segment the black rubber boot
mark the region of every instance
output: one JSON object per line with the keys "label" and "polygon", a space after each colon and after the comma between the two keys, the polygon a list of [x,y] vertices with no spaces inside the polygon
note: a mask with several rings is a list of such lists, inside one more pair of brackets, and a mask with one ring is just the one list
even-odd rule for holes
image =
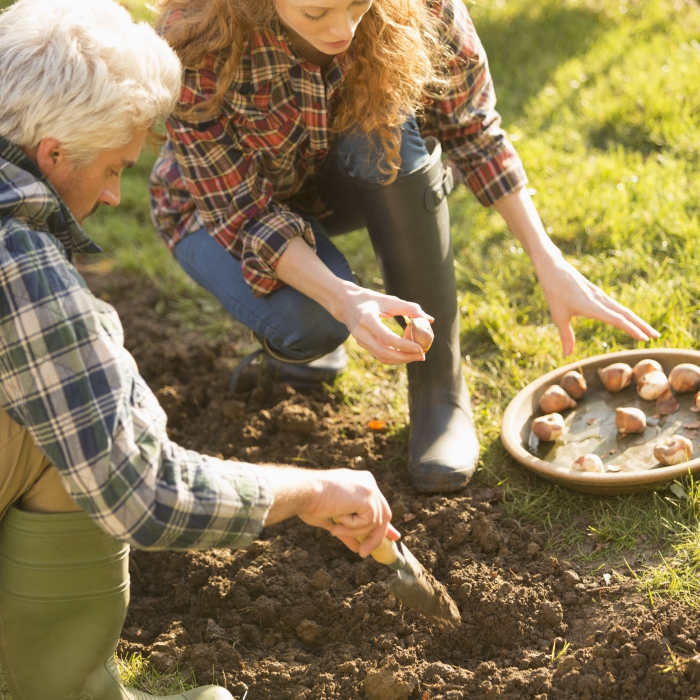
{"label": "black rubber boot", "polygon": [[455,491],[464,488],[475,470],[479,454],[479,445],[473,422],[468,393],[462,374],[459,341],[459,320],[448,209],[446,199],[452,185],[451,172],[442,165],[440,144],[431,137],[425,141],[431,155],[430,161],[418,171],[402,176],[389,186],[352,180],[379,264],[382,271],[386,292],[408,301],[416,302],[435,319],[432,327],[436,338],[424,361],[408,363],[410,425],[409,472],[412,485],[419,491],[427,493]]}
{"label": "black rubber boot", "polygon": [[279,380],[295,386],[306,387],[319,386],[323,384],[332,384],[337,376],[343,373],[347,367],[347,354],[343,344],[333,351],[310,360],[296,361],[282,355],[271,348],[265,339],[263,345],[266,364],[274,370]]}

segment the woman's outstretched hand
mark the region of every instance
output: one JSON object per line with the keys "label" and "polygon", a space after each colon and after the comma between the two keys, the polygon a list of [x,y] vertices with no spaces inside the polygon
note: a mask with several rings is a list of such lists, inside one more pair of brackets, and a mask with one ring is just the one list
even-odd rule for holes
{"label": "woman's outstretched hand", "polygon": [[543,227],[538,213],[526,188],[522,187],[497,201],[494,205],[518,240],[523,244],[532,261],[551,313],[553,320],[559,329],[564,356],[571,354],[575,345],[575,338],[571,323],[572,317],[581,316],[603,321],[626,332],[634,339],[644,341],[659,337],[659,333],[641,318],[622,305],[615,301],[599,288],[588,280],[563,258],[559,250],[548,237]]}
{"label": "woman's outstretched hand", "polygon": [[575,345],[575,337],[571,322],[572,317],[581,316],[602,321],[625,332],[636,340],[647,341],[651,338],[658,338],[660,333],[633,312],[613,299],[602,290],[588,280],[561,256],[556,256],[539,266],[538,277],[554,322],[558,328],[560,334],[564,356],[571,354]]}
{"label": "woman's outstretched hand", "polygon": [[359,345],[374,355],[377,359],[386,364],[404,364],[415,361],[425,361],[425,356],[420,345],[413,341],[407,340],[390,330],[381,320],[395,316],[405,316],[411,318],[423,317],[432,322],[433,318],[423,312],[419,305],[411,302],[406,302],[396,297],[382,294],[346,282],[346,291],[340,307],[334,314],[337,319],[344,323]]}

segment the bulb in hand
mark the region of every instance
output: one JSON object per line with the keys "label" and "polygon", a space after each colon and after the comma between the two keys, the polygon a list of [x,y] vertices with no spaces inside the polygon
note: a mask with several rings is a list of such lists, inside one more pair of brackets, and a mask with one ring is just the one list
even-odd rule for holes
{"label": "bulb in hand", "polygon": [[434,336],[430,323],[425,318],[406,318],[407,324],[403,334],[404,338],[417,343],[422,347],[424,353],[428,351],[432,344]]}

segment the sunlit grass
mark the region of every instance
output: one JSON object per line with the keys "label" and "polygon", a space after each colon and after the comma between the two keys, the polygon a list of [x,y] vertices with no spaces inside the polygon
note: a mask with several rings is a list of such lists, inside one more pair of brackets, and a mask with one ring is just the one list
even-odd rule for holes
{"label": "sunlit grass", "polygon": [[[166,673],[161,673],[152,667],[148,661],[138,654],[132,654],[124,659],[117,659],[117,664],[121,680],[126,687],[131,688],[160,696],[183,692],[196,687],[196,680],[191,673],[187,674],[177,670]],[[13,700],[4,681],[4,674],[0,668],[0,700]]]}
{"label": "sunlit grass", "polygon": [[172,671],[165,674],[161,673],[154,668],[139,654],[132,654],[124,659],[116,659],[121,679],[125,686],[147,692],[157,696],[171,694],[189,690],[196,687],[196,680],[191,672],[186,674],[178,670]]}

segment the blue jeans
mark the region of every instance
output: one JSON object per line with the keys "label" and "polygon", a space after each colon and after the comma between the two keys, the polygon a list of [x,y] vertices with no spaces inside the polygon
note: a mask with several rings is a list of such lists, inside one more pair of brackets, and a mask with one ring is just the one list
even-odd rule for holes
{"label": "blue jeans", "polygon": [[[267,340],[272,349],[291,359],[299,360],[310,359],[331,352],[346,340],[349,334],[345,325],[334,319],[321,305],[289,286],[284,287],[259,298],[255,297],[243,276],[239,261],[229,254],[204,228],[183,238],[175,247],[174,254],[179,264],[192,279],[215,296],[229,314]],[[342,181],[342,175],[370,182],[382,182],[385,178],[377,168],[381,152],[379,141],[358,129],[340,136],[329,154],[319,179],[328,193],[347,200],[347,182]],[[301,215],[311,225],[316,237],[317,255],[336,276],[349,281],[353,281],[353,275],[345,258],[332,242],[324,230],[327,225],[331,232],[349,230],[362,226],[361,214],[347,227],[347,221],[320,222],[309,215]],[[399,175],[414,172],[427,162],[429,155],[415,120],[412,116],[402,127],[400,152],[402,165]]]}

